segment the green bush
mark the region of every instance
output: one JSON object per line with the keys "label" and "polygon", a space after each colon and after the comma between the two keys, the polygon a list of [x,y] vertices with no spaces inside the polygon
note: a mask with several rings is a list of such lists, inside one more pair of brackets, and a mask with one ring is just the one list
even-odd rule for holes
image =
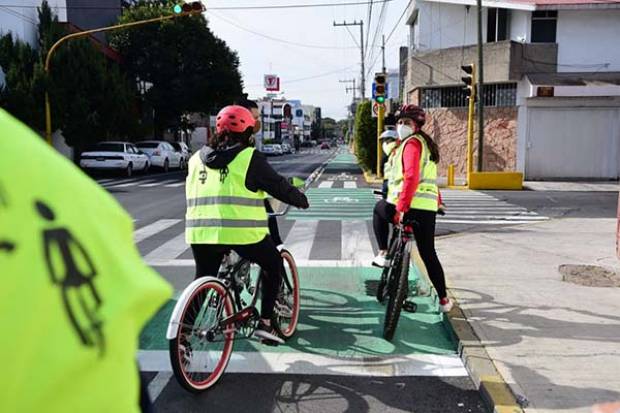
{"label": "green bush", "polygon": [[377,120],[372,117],[371,109],[371,101],[365,101],[358,104],[355,119],[354,132],[355,130],[355,154],[361,167],[365,170],[375,173],[376,172],[377,142]]}

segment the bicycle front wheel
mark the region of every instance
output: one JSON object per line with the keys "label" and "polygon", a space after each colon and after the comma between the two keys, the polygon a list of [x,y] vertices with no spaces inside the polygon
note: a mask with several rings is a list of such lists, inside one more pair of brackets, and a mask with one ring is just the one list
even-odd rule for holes
{"label": "bicycle front wheel", "polygon": [[393,268],[389,281],[388,280],[389,295],[384,324],[384,330],[383,335],[386,340],[391,341],[395,333],[403,305],[407,296],[410,255],[408,246],[405,246],[396,267]]}
{"label": "bicycle front wheel", "polygon": [[294,335],[298,323],[300,308],[300,288],[299,277],[297,267],[292,254],[286,250],[282,250],[281,254],[283,261],[283,267],[282,280],[278,297],[276,302],[274,326],[280,335],[287,339]]}
{"label": "bicycle front wheel", "polygon": [[197,393],[206,390],[217,382],[224,372],[232,353],[234,334],[234,325],[221,326],[221,321],[234,313],[233,303],[223,284],[217,281],[209,281],[197,288],[187,301],[183,309],[178,334],[174,339],[169,340],[169,348],[170,358],[174,374],[180,385],[188,391]]}

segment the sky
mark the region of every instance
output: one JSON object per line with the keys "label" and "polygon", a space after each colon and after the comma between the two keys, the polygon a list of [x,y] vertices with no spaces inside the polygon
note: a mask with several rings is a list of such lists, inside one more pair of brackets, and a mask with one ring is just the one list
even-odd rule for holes
{"label": "sky", "polygon": [[[211,0],[203,2],[207,8],[206,16],[212,31],[238,53],[246,92],[252,98],[264,97],[263,77],[266,73],[280,76],[282,96],[288,99],[300,99],[302,103],[322,107],[322,117],[345,118],[347,114],[347,105],[351,103],[353,93],[344,91],[350,85],[338,81],[356,78],[357,83],[361,77],[359,40],[360,26],[343,27],[334,27],[333,22],[364,20],[364,41],[366,47],[368,24],[368,5],[339,5],[363,0]],[[405,22],[406,16],[396,25],[410,0],[392,0],[384,3],[373,4],[366,62],[366,72],[371,74],[366,78],[366,97],[370,95],[371,85],[374,73],[381,70],[381,34],[388,35],[396,27],[392,36],[386,44],[386,65],[388,69],[398,69],[398,47],[408,45],[408,30]],[[291,9],[243,10],[226,10],[217,8],[230,7],[299,4],[315,4],[333,3],[335,6]],[[383,30],[377,31],[381,9],[385,3]],[[377,35],[373,48],[372,43],[376,31]]]}

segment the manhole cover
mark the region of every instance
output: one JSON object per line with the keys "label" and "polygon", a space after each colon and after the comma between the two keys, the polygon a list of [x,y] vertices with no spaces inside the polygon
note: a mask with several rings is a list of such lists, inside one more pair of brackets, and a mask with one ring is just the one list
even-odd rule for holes
{"label": "manhole cover", "polygon": [[563,281],[573,283],[578,285],[594,287],[620,287],[620,275],[616,272],[599,266],[587,265],[567,265],[559,265],[559,271],[562,276]]}

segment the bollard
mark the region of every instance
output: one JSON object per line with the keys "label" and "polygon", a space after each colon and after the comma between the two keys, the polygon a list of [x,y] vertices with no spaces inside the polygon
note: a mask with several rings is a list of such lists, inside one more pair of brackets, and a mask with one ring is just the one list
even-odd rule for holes
{"label": "bollard", "polygon": [[448,171],[447,187],[451,187],[455,185],[454,178],[454,164],[449,164]]}

